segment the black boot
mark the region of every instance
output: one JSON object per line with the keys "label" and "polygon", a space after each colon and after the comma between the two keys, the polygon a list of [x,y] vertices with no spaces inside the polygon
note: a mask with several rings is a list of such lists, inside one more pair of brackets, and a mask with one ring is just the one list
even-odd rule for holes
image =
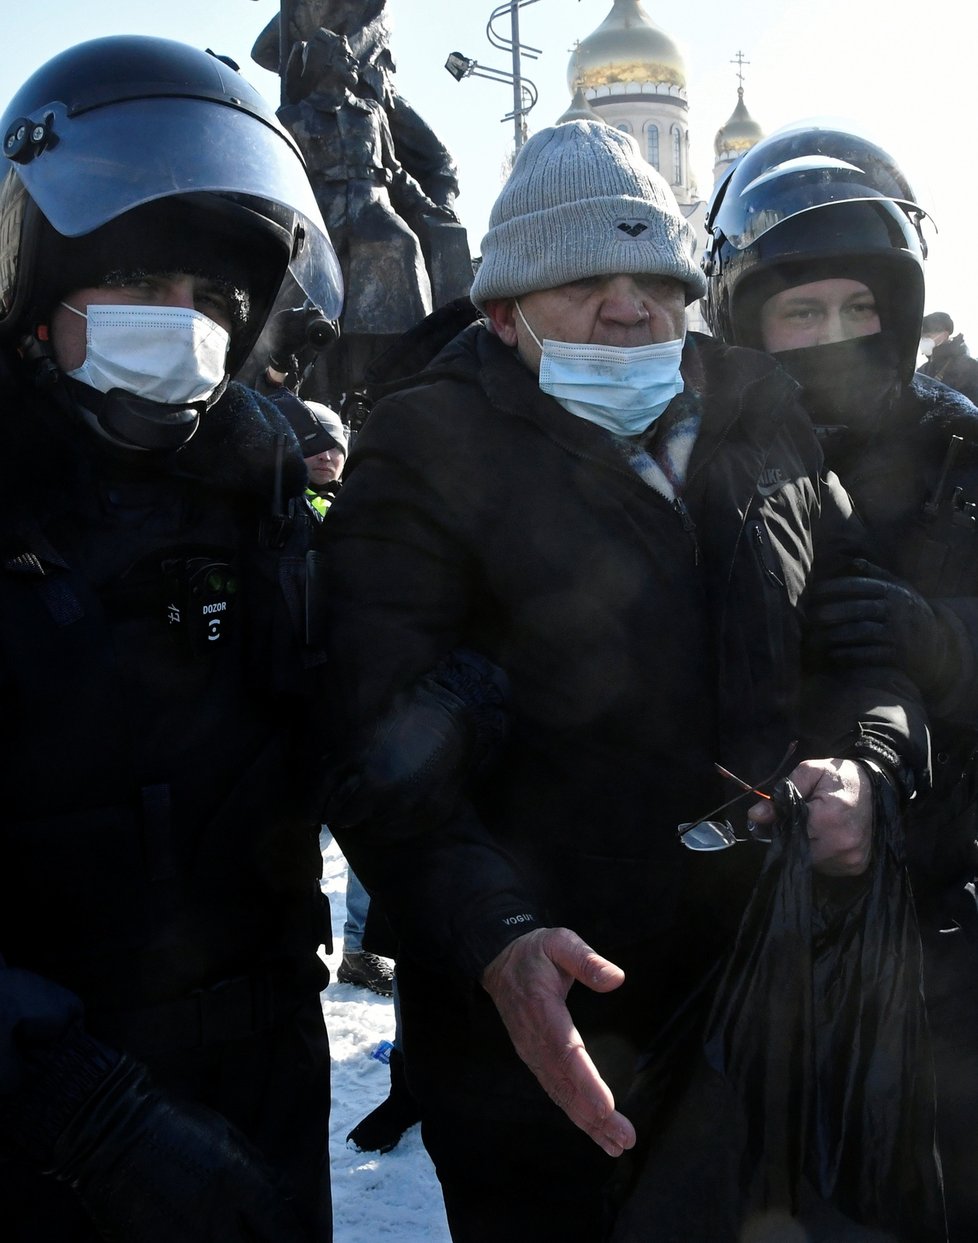
{"label": "black boot", "polygon": [[390,1057],[390,1093],[386,1099],[353,1128],[346,1138],[360,1151],[389,1152],[397,1145],[405,1131],[420,1120],[421,1115],[419,1106],[408,1088],[404,1074],[403,1059],[399,1049],[393,1048]]}
{"label": "black boot", "polygon": [[389,960],[367,951],[344,951],[337,973],[337,982],[366,988],[384,997],[391,997],[393,993],[393,965]]}

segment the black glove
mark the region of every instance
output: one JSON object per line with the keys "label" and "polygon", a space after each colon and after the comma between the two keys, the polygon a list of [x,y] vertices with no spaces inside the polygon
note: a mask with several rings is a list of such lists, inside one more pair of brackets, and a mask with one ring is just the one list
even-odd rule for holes
{"label": "black glove", "polygon": [[809,605],[812,648],[842,668],[892,663],[906,672],[927,696],[939,696],[946,690],[948,639],[944,623],[928,602],[909,584],[867,561],[855,560],[852,574],[822,582],[813,589]]}
{"label": "black glove", "polygon": [[504,709],[509,687],[501,670],[482,656],[461,649],[450,654],[395,701],[390,711],[378,722],[367,745],[328,777],[329,792],[323,814],[324,821],[333,831],[365,822],[390,828],[422,809],[428,825],[448,815],[466,778],[484,771],[494,758],[505,736],[508,720]]}
{"label": "black glove", "polygon": [[153,1085],[145,1068],[125,1055],[120,1056],[82,1033],[73,1033],[64,1046],[36,1060],[33,1080],[5,1113],[4,1129],[6,1140],[16,1139],[21,1152],[75,1191],[102,1238],[115,1243],[306,1243],[306,1237],[260,1156],[223,1116],[202,1106],[170,1098]]}
{"label": "black glove", "polygon": [[287,374],[298,369],[339,336],[337,323],[324,319],[315,305],[308,301],[304,306],[283,309],[274,315],[269,324],[269,345],[267,365],[278,372]]}

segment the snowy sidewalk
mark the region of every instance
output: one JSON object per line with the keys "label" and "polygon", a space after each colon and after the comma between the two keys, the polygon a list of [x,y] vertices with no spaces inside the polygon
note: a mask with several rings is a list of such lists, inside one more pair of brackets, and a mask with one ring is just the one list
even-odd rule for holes
{"label": "snowy sidewalk", "polygon": [[[353,1126],[388,1095],[389,1067],[369,1056],[380,1041],[394,1038],[393,1003],[362,988],[333,983],[322,996],[332,1055],[332,1100],[330,1142],[334,1212],[334,1243],[379,1243],[384,1239],[404,1243],[450,1243],[438,1181],[421,1141],[419,1127],[411,1128],[392,1152],[382,1155],[356,1152],[344,1139]],[[330,896],[335,953],[326,959],[334,979],[341,954],[345,903],[346,864],[335,842],[331,840],[323,853],[323,890]]]}

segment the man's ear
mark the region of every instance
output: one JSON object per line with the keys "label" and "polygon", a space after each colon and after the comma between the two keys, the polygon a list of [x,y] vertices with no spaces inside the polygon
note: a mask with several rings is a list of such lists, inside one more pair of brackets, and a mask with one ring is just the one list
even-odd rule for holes
{"label": "man's ear", "polygon": [[488,300],[485,307],[492,329],[501,340],[507,345],[513,347],[517,345],[516,320],[516,302],[514,298]]}

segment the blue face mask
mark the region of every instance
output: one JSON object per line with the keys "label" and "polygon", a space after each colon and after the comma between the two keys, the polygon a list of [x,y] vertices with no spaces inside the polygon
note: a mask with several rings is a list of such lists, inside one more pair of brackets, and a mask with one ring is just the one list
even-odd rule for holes
{"label": "blue face mask", "polygon": [[588,420],[618,435],[633,436],[641,434],[663,413],[670,403],[685,388],[680,369],[684,339],[636,347],[620,347],[564,342],[546,339],[541,343],[526,320],[517,300],[516,309],[524,325],[542,352],[539,375],[540,388],[571,413]]}

